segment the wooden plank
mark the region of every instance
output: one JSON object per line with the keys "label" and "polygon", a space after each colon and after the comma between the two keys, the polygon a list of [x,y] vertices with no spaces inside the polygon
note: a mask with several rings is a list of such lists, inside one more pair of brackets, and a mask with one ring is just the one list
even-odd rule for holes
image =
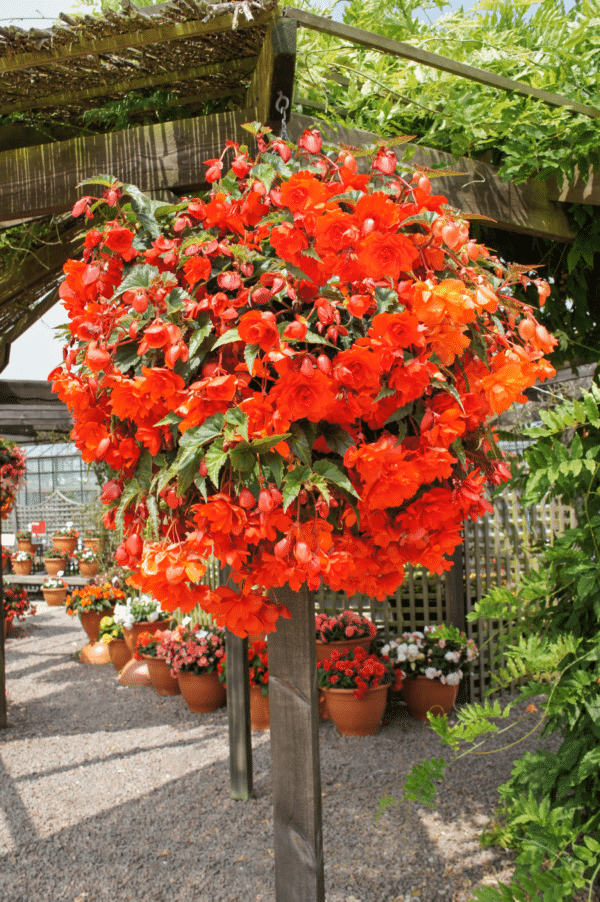
{"label": "wooden plank", "polygon": [[[432,181],[434,191],[447,197],[450,204],[461,211],[489,217],[497,228],[534,235],[558,241],[571,242],[574,237],[568,218],[561,206],[548,197],[545,183],[532,180],[518,185],[506,184],[498,177],[496,168],[480,161],[462,157],[456,160],[448,153],[410,144],[397,149],[396,155],[400,161],[405,147],[415,152],[404,168],[412,171],[420,166],[448,168],[465,174],[465,176],[448,176],[436,178]],[[358,147],[386,142],[384,138],[364,130],[330,126],[311,117],[294,113],[287,129],[295,142],[306,128],[318,127],[330,140]]]}
{"label": "wooden plank", "polygon": [[[0,57],[0,74],[58,63],[63,64],[73,59],[104,54],[112,54],[131,49],[189,39],[203,35],[232,31],[237,15],[218,15],[206,22],[200,19],[152,28],[139,28],[134,31],[122,33],[114,33],[100,39],[75,42],[60,46],[55,49],[8,55]],[[268,23],[274,15],[270,10],[265,12],[256,12],[246,26],[253,28]],[[244,13],[244,7],[240,4],[240,10]]]}
{"label": "wooden plank", "polygon": [[377,34],[353,27],[291,7],[285,7],[282,11],[283,16],[292,18],[305,27],[385,54],[402,58],[492,87],[526,96],[531,96],[549,105],[568,108],[573,111],[592,118],[600,117],[600,110],[556,94],[535,88],[528,84],[501,76],[485,70],[479,69],[405,43],[395,41]]}
{"label": "wooden plank", "polygon": [[464,631],[466,626],[464,584],[465,560],[463,547],[463,543],[456,547],[452,558],[453,562],[452,567],[446,574],[447,617],[449,622]]}
{"label": "wooden plank", "polygon": [[284,101],[286,123],[289,119],[293,94],[297,43],[296,42],[297,23],[289,19],[280,19],[270,24],[246,97],[246,108],[257,108],[257,119],[272,128],[277,134],[281,134],[282,113],[277,107]]}
{"label": "wooden plank", "polygon": [[303,585],[298,593],[286,586],[272,593],[278,601],[284,603],[293,615],[291,620],[279,619],[277,632],[268,635],[270,717],[271,729],[271,773],[274,813],[275,892],[277,902],[324,902],[324,883],[320,769],[319,759],[314,595]]}
{"label": "wooden plank", "polygon": [[84,192],[94,193],[94,187],[76,188],[80,182],[100,174],[114,175],[124,182],[135,184],[144,192],[168,188],[178,194],[202,184],[206,170],[205,161],[220,156],[227,139],[248,143],[250,135],[241,128],[242,123],[255,120],[257,116],[255,108],[164,123],[30,147],[18,148],[0,153],[0,222],[68,210]]}
{"label": "wooden plank", "polygon": [[[69,106],[92,99],[117,94],[124,94],[149,87],[155,88],[164,85],[171,85],[218,74],[231,76],[235,74],[244,74],[254,70],[257,60],[256,55],[192,68],[173,70],[162,75],[154,74],[143,78],[131,79],[127,81],[104,82],[98,87],[83,89],[77,88],[76,94],[71,90],[62,93],[42,94],[17,100],[10,104],[0,105],[0,114],[19,111],[52,107]],[[178,103],[184,104],[186,98],[178,98]],[[232,88],[231,93],[239,89],[239,84],[236,88]],[[203,101],[209,97],[203,96],[198,99]]]}
{"label": "wooden plank", "polygon": [[248,639],[239,637],[227,630],[226,635],[227,669],[227,707],[228,711],[230,758],[230,797],[237,800],[247,800],[254,797],[251,738],[249,707],[250,703],[249,680]]}

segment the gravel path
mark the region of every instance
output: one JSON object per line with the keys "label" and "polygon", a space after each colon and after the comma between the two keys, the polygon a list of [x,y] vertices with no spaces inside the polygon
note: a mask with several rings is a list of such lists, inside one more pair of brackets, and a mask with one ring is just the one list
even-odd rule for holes
{"label": "gravel path", "polygon": [[[235,802],[229,798],[227,709],[204,716],[190,713],[181,697],[160,698],[152,689],[120,687],[112,666],[88,666],[78,663],[77,652],[86,641],[82,628],[63,611],[41,605],[16,636],[6,642],[10,728],[0,734],[0,899],[10,902],[275,902],[268,733],[253,733],[255,801]],[[432,730],[399,710],[374,738],[341,737],[331,722],[320,722],[326,900],[334,902],[465,902],[475,887],[510,877],[510,855],[495,849],[481,850],[476,837],[494,809],[497,785],[508,778],[513,758],[538,745],[534,737],[499,755],[465,758],[447,774],[437,811],[405,803],[392,807],[377,821],[378,797],[398,792],[401,777],[421,758],[445,753]]]}

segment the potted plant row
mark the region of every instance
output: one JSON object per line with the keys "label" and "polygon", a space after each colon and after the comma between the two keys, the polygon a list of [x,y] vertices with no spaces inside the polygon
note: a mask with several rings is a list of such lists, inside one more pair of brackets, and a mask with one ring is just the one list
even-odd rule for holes
{"label": "potted plant row", "polygon": [[100,623],[103,617],[113,614],[116,605],[125,598],[125,593],[119,588],[107,582],[100,585],[90,585],[73,589],[66,601],[66,611],[71,616],[78,615],[89,640],[79,656],[83,663],[100,664],[109,662],[108,651],[105,644],[98,641]]}
{"label": "potted plant row", "polygon": [[402,675],[400,670],[396,670],[387,655],[370,654],[362,647],[356,647],[344,653],[334,649],[328,659],[318,662],[318,685],[325,693],[328,713],[339,731],[347,736],[363,736],[375,734],[382,721],[386,705],[388,689],[393,683],[398,689],[401,685]]}

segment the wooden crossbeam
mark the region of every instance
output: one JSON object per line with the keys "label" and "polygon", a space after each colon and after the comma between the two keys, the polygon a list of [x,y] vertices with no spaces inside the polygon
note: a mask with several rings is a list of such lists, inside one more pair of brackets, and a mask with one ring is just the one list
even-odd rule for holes
{"label": "wooden crossbeam", "polygon": [[[17,100],[13,103],[0,105],[0,114],[25,110],[77,104],[111,94],[126,94],[130,92],[172,84],[215,75],[247,74],[255,68],[258,57],[254,55],[246,57],[192,68],[179,69],[160,75],[151,75],[146,77],[111,83],[104,83],[100,86],[83,90],[78,89],[59,93],[40,95],[32,99]],[[230,93],[240,89],[238,84]],[[211,95],[204,99],[209,99],[215,96]]]}
{"label": "wooden crossbeam", "polygon": [[[232,31],[234,24],[234,14],[228,14],[215,17],[207,22],[200,20],[193,20],[172,25],[141,29],[120,34],[113,34],[93,41],[89,40],[72,43],[53,49],[10,55],[0,58],[0,74],[57,63],[64,63],[81,57],[115,53],[148,45],[164,44],[210,34]],[[246,22],[246,27],[256,27],[268,23],[273,17],[272,11],[254,13],[251,21]]]}
{"label": "wooden crossbeam", "polygon": [[498,89],[533,97],[547,104],[566,108],[594,119],[600,116],[600,110],[553,93],[535,88],[530,85],[491,72],[467,65],[451,59],[402,42],[398,42],[383,36],[336,22],[332,20],[290,7],[285,7],[282,11],[282,15],[293,19],[307,28],[354,43],[385,54],[406,59]]}

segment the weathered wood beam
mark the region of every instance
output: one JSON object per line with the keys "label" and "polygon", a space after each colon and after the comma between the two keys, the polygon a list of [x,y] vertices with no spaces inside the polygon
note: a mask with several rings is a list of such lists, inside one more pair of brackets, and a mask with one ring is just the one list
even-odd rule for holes
{"label": "weathered wood beam", "polygon": [[[409,170],[421,166],[443,168],[459,171],[465,175],[440,177],[432,180],[433,191],[447,197],[450,204],[463,212],[486,216],[493,220],[497,227],[511,231],[527,233],[558,241],[571,242],[574,237],[566,213],[558,204],[548,199],[545,184],[534,180],[518,185],[502,182],[495,168],[482,162],[462,157],[457,161],[449,154],[434,149],[411,145],[402,145],[396,155],[402,160],[403,149],[408,147],[415,152],[405,167]],[[308,116],[293,114],[288,130],[293,140],[297,140],[304,129],[317,126],[330,140],[357,147],[362,147],[378,143],[385,143],[385,139],[367,131],[325,125]]]}
{"label": "weathered wood beam", "polygon": [[26,290],[46,281],[49,275],[61,268],[66,260],[80,249],[85,231],[85,223],[80,219],[64,232],[56,242],[44,244],[35,250],[23,254],[21,262],[12,267],[0,277],[0,308]]}
{"label": "weathered wood beam", "polygon": [[[80,41],[53,49],[10,55],[0,58],[0,74],[57,63],[63,63],[82,57],[117,53],[124,50],[188,39],[204,35],[214,34],[233,30],[234,22],[234,14],[228,14],[215,17],[206,22],[199,19],[176,24],[145,28],[120,34],[114,34],[92,41]],[[268,23],[273,17],[272,11],[254,13],[251,21],[246,21],[246,27],[255,27]],[[242,5],[239,10],[244,14]]]}
{"label": "weathered wood beam", "polygon": [[286,605],[292,615],[291,620],[278,619],[276,632],[268,635],[270,728],[271,732],[271,777],[274,813],[275,902],[324,902],[324,877],[318,719],[314,594],[304,586],[296,593],[286,586],[273,592],[278,601]]}
{"label": "weathered wood beam", "polygon": [[592,118],[600,117],[600,110],[553,93],[535,88],[525,83],[511,79],[474,67],[459,62],[405,43],[399,42],[374,33],[342,24],[320,16],[290,7],[285,7],[282,11],[282,15],[293,19],[303,26],[315,31],[351,42],[388,55],[399,57],[492,87],[526,96],[531,96],[547,104],[565,108]]}
{"label": "weathered wood beam", "polygon": [[[244,74],[252,71],[255,67],[257,60],[256,54],[248,57],[192,68],[176,70],[160,75],[153,75],[142,78],[133,78],[126,81],[119,81],[114,83],[106,82],[95,88],[71,90],[64,92],[37,96],[31,99],[16,100],[12,103],[0,106],[0,114],[25,110],[77,104],[92,99],[114,94],[126,94],[133,91],[178,83],[215,75],[223,75]],[[215,95],[209,94],[205,99],[211,99]]]}
{"label": "weathered wood beam", "polygon": [[249,136],[241,127],[242,123],[257,119],[255,108],[181,120],[30,147],[18,148],[0,153],[0,222],[69,210],[77,198],[90,189],[77,189],[79,183],[98,174],[110,174],[147,192],[167,188],[177,192],[203,183],[206,170],[204,160],[220,156],[226,139],[248,142]]}
{"label": "weathered wood beam", "polygon": [[227,699],[229,734],[230,780],[230,794],[234,800],[247,800],[254,797],[249,708],[250,704],[249,677],[248,639],[243,639],[226,630],[227,672]]}
{"label": "weathered wood beam", "polygon": [[282,122],[282,108],[287,122],[290,116],[293,93],[297,44],[296,43],[297,23],[290,19],[278,19],[269,26],[246,98],[246,107],[256,107],[258,121],[268,125],[279,134]]}

